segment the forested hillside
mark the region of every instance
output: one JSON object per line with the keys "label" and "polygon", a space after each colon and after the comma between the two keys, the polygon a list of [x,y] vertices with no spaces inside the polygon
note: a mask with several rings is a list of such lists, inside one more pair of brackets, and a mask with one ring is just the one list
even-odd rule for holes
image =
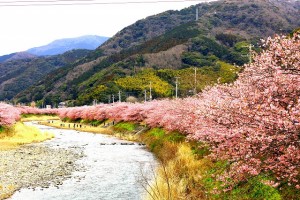
{"label": "forested hillside", "polygon": [[[199,91],[205,86],[221,80],[232,81],[236,78],[238,69],[233,65],[241,65],[249,61],[247,55],[249,51],[247,47],[250,43],[255,45],[254,50],[259,51],[259,39],[267,37],[276,33],[288,33],[300,26],[299,15],[299,3],[292,1],[271,1],[247,0],[239,1],[232,0],[228,1],[219,1],[208,3],[203,3],[178,11],[169,11],[138,21],[122,30],[92,53],[82,59],[76,64],[61,68],[51,73],[32,87],[18,94],[14,99],[20,102],[27,102],[36,101],[42,104],[57,104],[62,101],[67,101],[72,105],[90,104],[95,99],[99,102],[109,102],[120,90],[122,94],[122,101],[131,95],[142,99],[145,88],[149,94],[150,86],[152,81],[153,98],[174,97],[175,85],[175,78],[185,70],[184,76],[180,75],[178,88],[181,96],[191,95],[194,87]],[[199,9],[199,20],[195,21],[196,8]],[[193,77],[195,66],[197,70],[196,79],[196,85]],[[137,85],[143,84],[137,88],[126,83],[133,82]],[[161,91],[159,84],[165,85],[165,91]],[[208,78],[200,78],[204,73]]]}
{"label": "forested hillside", "polygon": [[73,63],[80,58],[87,55],[89,51],[87,50],[73,50],[61,55],[45,58],[44,57],[40,58],[37,57],[35,58],[20,59],[8,61],[0,64],[0,100],[5,100],[13,98],[16,94],[26,89],[30,86],[34,84],[48,73],[56,69]]}
{"label": "forested hillside", "polygon": [[2,63],[14,60],[27,59],[38,57],[34,55],[26,52],[19,52],[17,53],[13,53],[6,55],[0,56],[0,63]]}

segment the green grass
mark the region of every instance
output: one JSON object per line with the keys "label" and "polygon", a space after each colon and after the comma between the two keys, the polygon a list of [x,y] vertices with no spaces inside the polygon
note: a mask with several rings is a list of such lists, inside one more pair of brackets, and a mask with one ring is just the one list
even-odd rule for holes
{"label": "green grass", "polygon": [[154,128],[150,130],[149,133],[150,135],[156,137],[157,138],[161,138],[165,136],[165,131],[163,129],[159,128]]}
{"label": "green grass", "polygon": [[166,140],[174,143],[179,143],[185,141],[185,137],[186,139],[185,135],[182,134],[178,132],[173,132],[171,133],[166,135]]}
{"label": "green grass", "polygon": [[[279,200],[283,199],[278,189],[267,185],[263,183],[266,180],[272,180],[272,177],[267,177],[263,175],[257,175],[259,176],[249,178],[246,182],[240,182],[234,185],[233,189],[225,192],[224,189],[227,189],[225,185],[216,178],[218,175],[222,175],[228,168],[229,166],[227,161],[217,161],[211,166],[209,170],[207,170],[206,175],[201,181],[204,188],[211,200],[212,199],[237,200],[241,199],[246,200],[253,200],[251,199],[260,200]],[[294,199],[296,198],[291,198]]]}
{"label": "green grass", "polygon": [[103,119],[102,121],[96,120],[80,120],[80,123],[87,124],[94,126],[98,126],[102,124],[103,123]]}
{"label": "green grass", "polygon": [[[163,146],[170,146],[171,143],[172,144],[183,142],[185,140],[185,136],[181,134],[178,132],[172,132],[166,133],[166,131],[160,128],[153,128],[146,134],[148,135],[147,137],[151,138],[151,142],[149,144],[150,150],[153,151],[159,151],[165,147]],[[168,144],[169,142],[170,144]]]}
{"label": "green grass", "polygon": [[261,174],[260,176],[254,177],[250,179],[245,183],[238,186],[232,190],[229,194],[225,195],[225,199],[253,199],[262,200],[266,199],[271,200],[281,200],[282,198],[278,190],[277,189],[267,185],[266,185],[261,182],[265,179]]}
{"label": "green grass", "polygon": [[4,127],[0,126],[0,132],[1,134],[4,130]]}
{"label": "green grass", "polygon": [[113,127],[117,130],[120,131],[134,131],[136,128],[136,124],[128,122],[121,122],[117,124]]}

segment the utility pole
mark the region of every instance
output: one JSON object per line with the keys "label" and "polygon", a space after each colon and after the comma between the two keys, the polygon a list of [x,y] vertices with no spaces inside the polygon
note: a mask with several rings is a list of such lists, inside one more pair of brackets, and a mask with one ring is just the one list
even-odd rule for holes
{"label": "utility pole", "polygon": [[144,93],[144,102],[148,101],[147,100],[147,92],[145,88]]}
{"label": "utility pole", "polygon": [[93,101],[93,106],[96,106],[97,104],[97,100],[95,98]]}
{"label": "utility pole", "polygon": [[195,69],[194,78],[194,95],[198,94],[197,93],[197,69],[195,66],[194,71]]}
{"label": "utility pole", "polygon": [[119,102],[121,102],[121,91],[119,89],[119,94],[118,92],[119,98]]}
{"label": "utility pole", "polygon": [[178,79],[181,77],[175,77],[176,80],[175,85],[176,83],[175,93],[175,97],[177,100],[178,96]]}
{"label": "utility pole", "polygon": [[246,55],[243,56],[248,56],[249,60],[249,64],[253,63],[252,62],[252,48],[255,46],[251,44],[247,45],[249,46],[242,46],[248,48],[249,49],[249,53]]}
{"label": "utility pole", "polygon": [[249,46],[249,62],[251,65],[252,61],[252,47],[254,47],[251,43]]}
{"label": "utility pole", "polygon": [[150,80],[150,96],[149,97],[151,102],[152,98],[152,82]]}

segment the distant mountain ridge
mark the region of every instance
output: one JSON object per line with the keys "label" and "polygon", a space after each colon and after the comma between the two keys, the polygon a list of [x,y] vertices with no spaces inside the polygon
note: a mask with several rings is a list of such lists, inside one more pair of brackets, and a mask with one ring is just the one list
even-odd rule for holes
{"label": "distant mountain ridge", "polygon": [[28,59],[38,57],[35,55],[31,54],[27,52],[16,52],[18,53],[14,53],[6,55],[0,56],[0,63],[6,62],[14,60],[24,59]]}
{"label": "distant mountain ridge", "polygon": [[76,49],[80,49],[93,50],[100,46],[103,43],[109,39],[108,37],[92,35],[87,35],[83,36],[74,38],[68,38],[56,40],[46,45],[32,48],[26,51],[27,52],[31,54],[39,56],[43,56],[56,55],[64,53],[68,51]]}
{"label": "distant mountain ridge", "polygon": [[91,52],[91,50],[86,50],[80,49],[66,52],[63,54],[52,56],[46,57],[37,57],[22,59],[13,59],[9,61],[0,64],[0,101],[13,98],[16,94],[26,89],[34,84],[44,76],[54,70],[71,64],[77,61]]}

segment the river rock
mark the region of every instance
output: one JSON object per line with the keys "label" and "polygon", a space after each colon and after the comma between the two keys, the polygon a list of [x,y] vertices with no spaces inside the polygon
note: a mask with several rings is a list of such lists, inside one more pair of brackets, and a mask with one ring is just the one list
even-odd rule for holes
{"label": "river rock", "polygon": [[76,161],[84,156],[81,149],[61,149],[55,148],[55,149],[43,146],[44,145],[28,145],[20,148],[6,151],[0,151],[0,172],[1,176],[0,179],[1,185],[6,186],[13,185],[15,192],[21,188],[30,188],[34,189],[38,187],[45,188],[52,186],[61,185],[63,181],[70,177],[71,173],[75,171],[80,171],[84,168],[75,163]]}

